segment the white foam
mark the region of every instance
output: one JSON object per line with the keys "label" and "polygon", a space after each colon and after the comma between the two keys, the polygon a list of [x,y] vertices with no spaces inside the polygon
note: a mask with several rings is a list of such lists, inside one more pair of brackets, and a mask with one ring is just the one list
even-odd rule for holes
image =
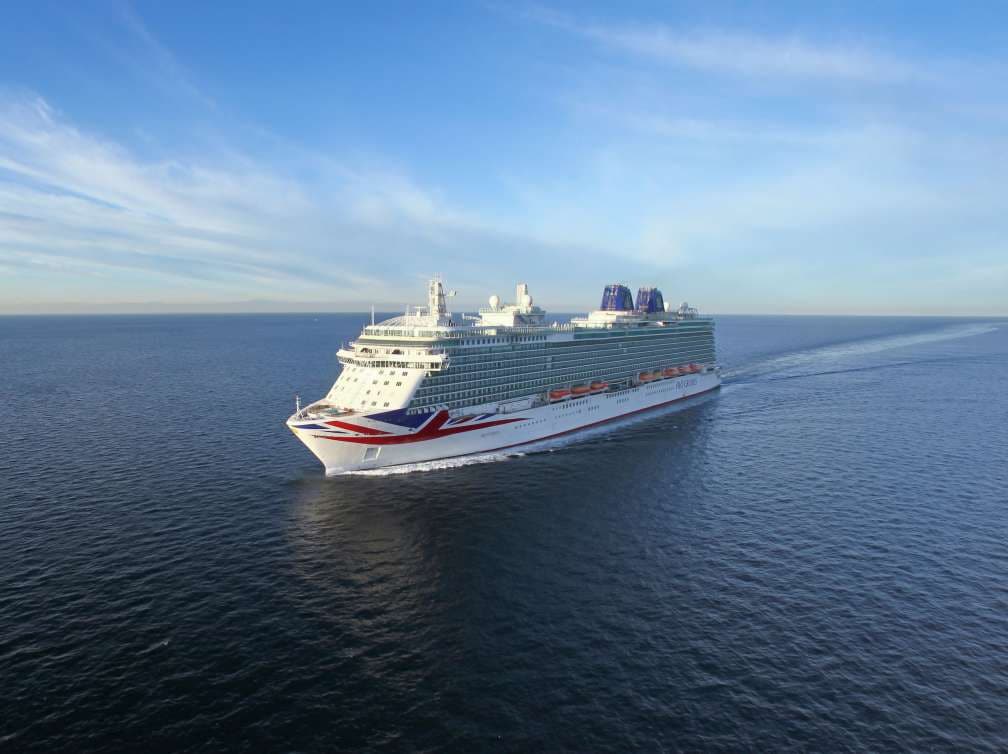
{"label": "white foam", "polygon": [[346,475],[363,476],[375,476],[379,477],[418,472],[433,471],[485,463],[497,462],[524,455],[522,452],[499,451],[487,453],[476,454],[443,459],[374,469],[358,470],[342,472]]}
{"label": "white foam", "polygon": [[925,332],[876,338],[821,347],[776,357],[760,363],[752,369],[743,369],[731,376],[743,376],[748,373],[771,374],[776,377],[796,376],[813,366],[816,373],[840,366],[851,358],[934,342],[977,336],[998,330],[997,324],[989,323],[972,323],[961,325],[954,325]]}

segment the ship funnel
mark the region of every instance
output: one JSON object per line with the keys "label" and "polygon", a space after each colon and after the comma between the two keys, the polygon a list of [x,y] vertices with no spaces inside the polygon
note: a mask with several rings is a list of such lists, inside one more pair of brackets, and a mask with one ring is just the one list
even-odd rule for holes
{"label": "ship funnel", "polygon": [[665,310],[664,300],[660,290],[653,287],[641,287],[638,291],[635,308],[639,311],[646,313],[657,313]]}
{"label": "ship funnel", "polygon": [[633,298],[628,287],[622,284],[610,284],[605,287],[600,308],[603,311],[632,311],[634,307]]}

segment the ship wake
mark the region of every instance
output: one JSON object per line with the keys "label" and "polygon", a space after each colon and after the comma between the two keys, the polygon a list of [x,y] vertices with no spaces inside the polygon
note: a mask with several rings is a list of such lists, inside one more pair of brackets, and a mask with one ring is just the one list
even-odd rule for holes
{"label": "ship wake", "polygon": [[769,358],[738,369],[726,371],[725,378],[732,383],[739,384],[822,375],[841,372],[854,371],[892,365],[852,366],[851,362],[863,357],[909,347],[937,342],[978,336],[998,330],[998,326],[993,323],[972,323],[961,325],[954,325],[923,332],[880,337],[819,347]]}

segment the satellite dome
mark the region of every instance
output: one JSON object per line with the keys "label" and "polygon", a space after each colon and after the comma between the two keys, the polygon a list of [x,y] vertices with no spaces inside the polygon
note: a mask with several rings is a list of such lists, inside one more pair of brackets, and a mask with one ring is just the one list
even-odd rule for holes
{"label": "satellite dome", "polygon": [[521,299],[521,303],[523,307],[528,308],[532,306],[532,302],[533,300],[530,294],[524,293]]}
{"label": "satellite dome", "polygon": [[489,304],[490,308],[496,310],[500,303],[500,298],[496,295],[491,295],[489,299]]}

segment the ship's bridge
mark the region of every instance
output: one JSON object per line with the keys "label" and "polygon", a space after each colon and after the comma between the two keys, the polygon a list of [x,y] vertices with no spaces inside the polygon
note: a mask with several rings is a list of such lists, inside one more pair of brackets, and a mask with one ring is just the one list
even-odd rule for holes
{"label": "ship's bridge", "polygon": [[430,370],[440,368],[445,362],[445,353],[442,349],[405,348],[373,345],[367,342],[353,341],[347,347],[339,349],[337,356],[341,364],[368,367],[397,367]]}

